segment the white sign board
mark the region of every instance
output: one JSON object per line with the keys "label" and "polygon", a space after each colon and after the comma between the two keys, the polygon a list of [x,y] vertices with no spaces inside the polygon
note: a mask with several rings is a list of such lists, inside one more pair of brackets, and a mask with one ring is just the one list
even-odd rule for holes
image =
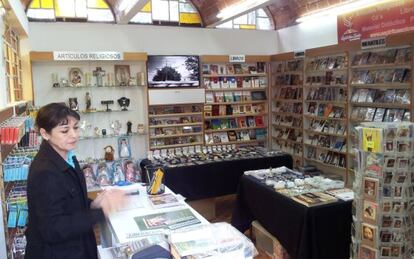
{"label": "white sign board", "polygon": [[149,105],[156,105],[177,104],[200,103],[205,103],[205,88],[187,89],[182,89],[176,88],[174,89],[151,89],[148,91],[149,95]]}
{"label": "white sign board", "polygon": [[104,51],[98,52],[86,52],[66,51],[55,51],[53,52],[54,60],[79,61],[82,60],[100,60],[98,61],[107,60],[123,60],[123,53],[119,52]]}
{"label": "white sign board", "polygon": [[368,39],[361,40],[361,49],[366,49],[381,48],[386,47],[386,38],[384,37],[380,38],[376,38]]}
{"label": "white sign board", "polygon": [[229,62],[232,63],[244,63],[245,61],[245,55],[229,55]]}

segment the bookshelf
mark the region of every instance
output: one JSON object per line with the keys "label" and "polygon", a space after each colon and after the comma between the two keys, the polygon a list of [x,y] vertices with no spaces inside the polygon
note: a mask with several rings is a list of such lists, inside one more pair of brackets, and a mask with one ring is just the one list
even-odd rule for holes
{"label": "bookshelf", "polygon": [[306,165],[314,165],[318,167],[326,167],[332,173],[340,174],[344,180],[346,178],[347,140],[347,104],[348,60],[347,53],[331,53],[327,54],[316,51],[308,51],[306,56],[305,63],[305,80],[303,89],[304,99],[304,121],[303,125],[304,131],[304,161]]}
{"label": "bookshelf", "polygon": [[164,148],[175,148],[188,146],[201,145],[203,142],[203,104],[172,104],[170,105],[150,105],[148,117],[149,121],[149,149],[152,150]]}
{"label": "bookshelf", "polygon": [[220,144],[257,145],[267,146],[268,91],[268,73],[267,75],[269,56],[246,56],[245,62],[241,63],[229,63],[229,56],[202,56],[202,83],[205,90],[204,121],[204,143],[206,146]]}
{"label": "bookshelf", "polygon": [[278,149],[287,152],[293,156],[294,168],[296,168],[303,165],[303,77],[303,71],[304,59],[293,59],[293,53],[288,53],[274,56],[274,61],[272,58],[271,87],[271,127],[272,149]]}

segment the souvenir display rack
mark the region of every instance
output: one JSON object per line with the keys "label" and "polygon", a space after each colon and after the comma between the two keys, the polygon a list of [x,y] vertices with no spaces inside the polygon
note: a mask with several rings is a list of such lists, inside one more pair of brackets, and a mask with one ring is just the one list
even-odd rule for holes
{"label": "souvenir display rack", "polygon": [[[131,151],[134,157],[143,157],[146,150],[146,141],[141,135],[145,135],[147,107],[146,68],[147,53],[141,53],[129,52],[119,53],[123,57],[119,60],[54,60],[54,52],[31,52],[30,56],[32,68],[32,78],[35,97],[35,105],[39,107],[51,102],[64,102],[81,114],[80,128],[82,140],[76,152],[79,159],[96,159],[104,157],[104,148],[111,145],[116,151],[120,137],[128,137]],[[91,140],[95,142],[91,146]]]}
{"label": "souvenir display rack", "polygon": [[170,105],[150,105],[148,117],[149,119],[149,150],[174,148],[199,145],[203,145],[203,104],[172,104]]}
{"label": "souvenir display rack", "polygon": [[362,122],[393,122],[410,121],[412,109],[411,99],[412,91],[411,87],[412,83],[411,71],[412,69],[412,47],[409,45],[397,45],[393,44],[386,48],[380,48],[357,51],[350,52],[349,109],[349,140],[350,146],[348,154],[349,168],[352,177],[355,171],[356,163],[355,149],[357,146],[355,126]]}
{"label": "souvenir display rack", "polygon": [[325,54],[317,50],[310,50],[306,52],[305,66],[304,99],[304,121],[303,125],[304,129],[304,158],[305,164],[317,165],[331,172],[334,171],[346,178],[347,131],[347,106],[348,58],[346,54],[341,52]]}
{"label": "souvenir display rack", "polygon": [[[20,189],[19,200],[24,205],[25,191],[25,177],[20,177],[13,179],[6,179],[10,177],[4,167],[10,154],[14,152],[13,150],[16,148],[16,144],[0,144],[0,178],[2,179],[0,182],[0,193],[2,204],[1,210],[3,218],[1,220],[0,225],[0,229],[4,230],[5,246],[0,249],[6,249],[7,254],[7,258],[23,258],[20,253],[23,251],[20,249],[25,247],[23,235],[24,233],[24,226],[8,227],[11,223],[10,212],[9,199],[13,190]],[[22,102],[13,106],[0,110],[0,124],[16,116],[25,116],[27,109],[27,102]],[[23,138],[25,131],[21,131],[21,135],[19,132],[18,143]],[[21,223],[25,223],[25,217],[22,213],[22,217]],[[18,217],[16,217],[17,222]]]}
{"label": "souvenir display rack", "polygon": [[359,153],[358,166],[354,184],[355,197],[353,214],[351,256],[353,258],[412,258],[413,251],[414,209],[413,205],[414,199],[414,177],[412,165],[413,155],[413,142],[414,124],[407,122],[384,123],[380,122],[365,122],[357,129]]}
{"label": "souvenir display rack", "polygon": [[272,144],[272,148],[282,150],[289,153],[293,156],[294,168],[296,168],[303,165],[303,76],[303,67],[304,62],[303,58],[299,59],[293,59],[293,53],[288,53],[285,55],[276,56],[272,63],[272,68],[271,81],[272,85],[271,90],[271,108],[272,114],[271,118]]}
{"label": "souvenir display rack", "polygon": [[267,72],[269,58],[260,56],[246,56],[245,63],[229,63],[229,56],[202,56],[202,83],[205,90],[204,121],[204,144],[208,146],[220,144],[241,144],[245,145],[258,144],[266,147],[268,137],[267,136],[268,77]]}

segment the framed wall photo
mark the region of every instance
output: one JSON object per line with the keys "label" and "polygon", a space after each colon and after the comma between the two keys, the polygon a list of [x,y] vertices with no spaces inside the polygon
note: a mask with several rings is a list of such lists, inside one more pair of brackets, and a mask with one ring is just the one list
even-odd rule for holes
{"label": "framed wall photo", "polygon": [[115,70],[115,82],[117,86],[127,86],[129,85],[130,77],[130,66],[128,65],[116,65],[114,66]]}
{"label": "framed wall photo", "polygon": [[83,81],[83,73],[81,69],[76,67],[74,68],[70,68],[69,73],[69,84],[74,87],[81,86]]}

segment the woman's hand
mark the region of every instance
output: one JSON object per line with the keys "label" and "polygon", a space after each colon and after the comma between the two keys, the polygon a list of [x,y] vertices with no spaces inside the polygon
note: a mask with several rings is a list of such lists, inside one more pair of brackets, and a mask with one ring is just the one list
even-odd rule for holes
{"label": "woman's hand", "polygon": [[98,208],[102,209],[106,217],[107,217],[112,213],[118,210],[126,205],[127,201],[127,197],[125,192],[121,190],[117,189],[107,189],[100,193],[97,197],[91,204],[91,208]]}

